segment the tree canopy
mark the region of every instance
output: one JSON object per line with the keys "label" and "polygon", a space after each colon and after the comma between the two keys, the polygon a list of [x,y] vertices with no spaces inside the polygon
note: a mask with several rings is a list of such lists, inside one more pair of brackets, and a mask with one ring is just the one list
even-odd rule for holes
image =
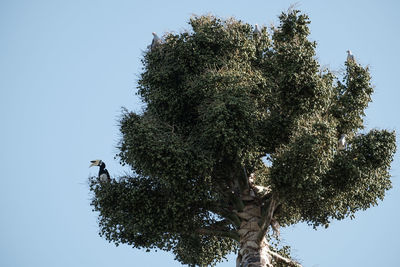
{"label": "tree canopy", "polygon": [[[210,15],[192,17],[189,22],[191,29],[181,33],[167,33],[161,45],[145,51],[142,59],[143,69],[138,84],[138,93],[146,106],[140,114],[124,110],[120,124],[121,138],[118,155],[119,161],[132,167],[133,173],[104,184],[94,177],[89,182],[93,193],[92,208],[99,213],[100,234],[111,242],[128,244],[136,248],[171,250],[181,263],[191,265],[213,265],[229,253],[240,249],[240,231],[243,220],[240,213],[246,205],[245,191],[254,193],[253,203],[257,203],[261,210],[260,228],[266,230],[273,219],[283,226],[304,222],[316,227],[322,225],[327,227],[333,219],[342,219],[377,204],[391,186],[389,170],[396,149],[394,132],[375,129],[362,133],[364,112],[370,102],[373,91],[369,70],[355,61],[345,61],[343,74],[335,75],[331,70],[321,68],[315,56],[316,43],[309,40],[309,17],[296,10],[279,15],[280,24],[275,28],[261,28],[261,33],[254,33],[253,25],[234,19],[221,19]],[[346,134],[347,146],[343,151],[336,148],[341,134]],[[267,214],[275,202],[273,214]]]}

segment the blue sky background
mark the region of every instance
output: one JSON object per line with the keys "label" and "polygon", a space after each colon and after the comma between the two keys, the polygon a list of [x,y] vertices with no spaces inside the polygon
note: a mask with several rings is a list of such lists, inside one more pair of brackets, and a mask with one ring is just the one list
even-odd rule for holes
{"label": "blue sky background", "polygon": [[[0,187],[0,267],[55,267],[73,266],[78,267],[127,266],[181,266],[170,253],[139,251],[124,245],[117,247],[98,236],[97,215],[91,211],[87,177],[97,174],[97,168],[88,169],[90,160],[99,158],[105,161],[111,174],[118,175],[124,171],[113,158],[119,138],[118,121],[121,105],[138,112],[142,105],[135,95],[136,84],[141,68],[140,61],[143,51],[152,39],[151,32],[181,31],[188,28],[187,21],[191,15],[211,13],[224,18],[232,16],[252,24],[269,24],[277,21],[277,16],[295,1],[209,1],[120,1],[44,1],[0,0],[0,164],[1,168]],[[398,50],[400,46],[398,12],[400,5],[398,1],[299,1],[298,7],[311,17],[311,39],[318,41],[317,54],[321,64],[337,70],[343,67],[347,49],[351,49],[359,62],[370,65],[376,91],[366,117],[367,129],[376,128],[398,129],[400,125],[398,101],[400,97],[398,81],[400,56]],[[393,188],[378,206],[357,214],[355,219],[332,223],[331,228],[314,230],[306,225],[300,224],[281,231],[284,243],[292,245],[294,256],[308,267],[398,266],[400,227],[399,157],[398,152],[392,166]],[[235,266],[235,256],[231,255],[228,261],[217,266]]]}

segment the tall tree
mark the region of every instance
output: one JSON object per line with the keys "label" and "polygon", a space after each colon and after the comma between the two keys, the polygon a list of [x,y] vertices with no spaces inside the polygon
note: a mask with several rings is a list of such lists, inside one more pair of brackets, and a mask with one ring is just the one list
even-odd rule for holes
{"label": "tall tree", "polygon": [[[270,244],[268,236],[269,229],[305,222],[312,226],[328,226],[332,219],[343,219],[377,204],[391,186],[389,170],[395,149],[395,133],[384,130],[372,130],[362,135],[364,111],[370,101],[373,90],[368,69],[358,64],[353,57],[345,62],[345,69],[340,77],[336,77],[330,70],[320,68],[315,56],[316,43],[309,40],[308,16],[296,10],[280,14],[280,25],[269,32],[265,27],[255,31],[251,25],[234,19],[222,20],[212,16],[192,17],[189,23],[193,30],[177,34],[166,34],[164,39],[144,53],[142,74],[139,81],[138,92],[146,106],[140,114],[124,110],[120,125],[121,136],[118,159],[132,168],[133,173],[107,183],[91,178],[90,188],[93,192],[92,208],[99,213],[100,234],[111,242],[128,244],[136,248],[171,250],[181,263],[191,265],[214,265],[232,251],[238,252],[238,266],[296,266],[295,262],[280,253]],[[337,143],[345,135],[346,142]]]}

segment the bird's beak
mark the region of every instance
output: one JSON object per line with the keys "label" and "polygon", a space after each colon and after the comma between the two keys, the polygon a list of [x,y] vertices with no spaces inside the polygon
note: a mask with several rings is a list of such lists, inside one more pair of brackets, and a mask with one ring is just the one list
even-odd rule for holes
{"label": "bird's beak", "polygon": [[92,160],[91,163],[92,164],[88,167],[97,166],[99,165],[99,160]]}

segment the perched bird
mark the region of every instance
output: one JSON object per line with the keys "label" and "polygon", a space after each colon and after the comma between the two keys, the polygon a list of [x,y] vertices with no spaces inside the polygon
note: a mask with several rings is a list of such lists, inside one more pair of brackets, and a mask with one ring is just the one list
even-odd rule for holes
{"label": "perched bird", "polygon": [[153,38],[152,42],[150,46],[151,51],[152,50],[154,49],[162,43],[162,41],[160,37],[154,32],[152,32]]}
{"label": "perched bird", "polygon": [[258,36],[261,35],[261,31],[258,25],[259,24],[255,24],[255,28],[253,32],[253,34],[258,35]]}
{"label": "perched bird", "polygon": [[344,150],[346,146],[346,135],[344,134],[342,134],[341,137],[338,142],[338,150]]}
{"label": "perched bird", "polygon": [[347,55],[348,53],[347,57],[347,61],[349,62],[352,61],[350,62],[355,62],[355,60],[354,56],[350,50],[347,50]]}
{"label": "perched bird", "polygon": [[111,180],[110,177],[108,170],[104,167],[106,167],[105,163],[101,160],[93,160],[92,159],[91,164],[89,167],[95,166],[99,166],[99,171],[98,178],[99,178],[101,182],[109,182]]}

